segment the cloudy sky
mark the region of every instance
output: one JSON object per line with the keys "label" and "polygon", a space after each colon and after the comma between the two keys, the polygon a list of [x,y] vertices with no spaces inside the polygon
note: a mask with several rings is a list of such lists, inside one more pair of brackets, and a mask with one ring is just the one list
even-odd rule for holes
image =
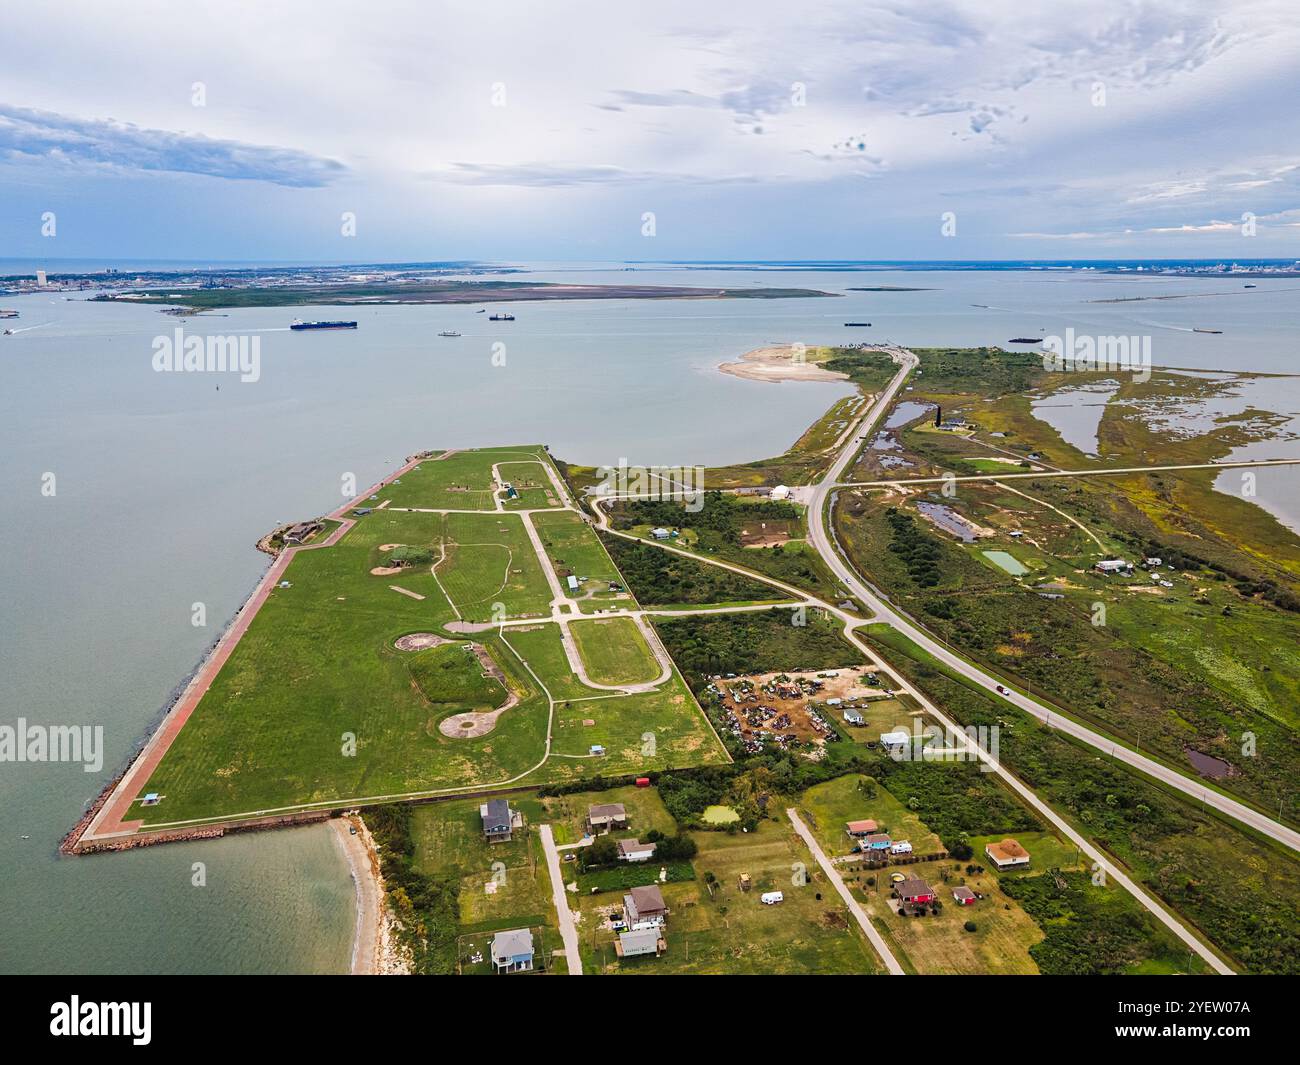
{"label": "cloudy sky", "polygon": [[[0,256],[292,260],[534,259],[1263,257],[1300,255],[1300,16],[1294,0],[899,0],[868,2],[423,0],[7,4],[0,15]],[[43,213],[55,213],[56,236],[42,236]],[[355,215],[355,236],[342,235],[344,212]],[[943,236],[944,212],[955,214],[955,235]],[[1255,217],[1256,236],[1241,233],[1245,213]],[[643,235],[645,214],[654,214],[654,237]]]}

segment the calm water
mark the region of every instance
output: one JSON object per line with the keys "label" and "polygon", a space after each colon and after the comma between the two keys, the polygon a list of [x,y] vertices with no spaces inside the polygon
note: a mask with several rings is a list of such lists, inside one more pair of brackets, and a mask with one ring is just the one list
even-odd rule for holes
{"label": "calm water", "polygon": [[[56,844],[193,667],[265,569],[254,540],[278,522],[312,516],[336,505],[347,472],[364,487],[420,448],[541,440],[562,458],[583,462],[719,463],[777,455],[847,388],[837,384],[768,384],[721,376],[713,367],[761,344],[889,339],[913,345],[999,344],[1032,332],[1152,333],[1156,363],[1197,368],[1300,372],[1300,282],[1265,281],[1243,294],[1239,282],[1127,279],[1047,273],[871,273],[570,268],[550,264],[536,274],[543,280],[844,289],[877,284],[932,286],[933,292],[849,294],[837,300],[520,304],[516,323],[489,323],[471,307],[365,308],[345,312],[362,323],[357,333],[289,333],[289,319],[342,316],[338,308],[233,311],[227,316],[175,320],[149,308],[99,305],[44,295],[0,299],[23,314],[0,341],[0,545],[0,676],[5,681],[0,720],[104,725],[106,754],[103,772],[87,774],[78,766],[0,764],[0,799],[7,814],[0,844],[0,971],[253,972],[346,970],[353,924],[353,893],[345,865],[327,830],[318,828],[79,859],[58,859]],[[179,326],[189,333],[250,333],[261,338],[261,380],[152,372],[151,342]],[[1153,303],[1091,304],[1091,298],[1196,291],[1228,294]],[[1274,510],[1296,494],[1296,483],[1260,477],[1260,502]],[[1272,386],[1271,409],[1300,412],[1297,381]],[[195,602],[207,604],[207,628],[190,625]],[[206,864],[206,887],[192,887],[194,861]],[[45,473],[55,474],[55,496],[40,493]],[[1295,443],[1256,450],[1279,455],[1297,452]],[[844,330],[849,320],[873,321],[872,330]],[[1192,326],[1222,328],[1224,335],[1192,334]],[[504,343],[504,365],[493,364],[494,343]]]}

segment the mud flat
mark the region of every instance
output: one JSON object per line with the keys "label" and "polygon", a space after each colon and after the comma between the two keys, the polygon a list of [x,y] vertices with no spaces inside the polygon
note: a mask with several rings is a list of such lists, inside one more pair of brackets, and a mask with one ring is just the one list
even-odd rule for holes
{"label": "mud flat", "polygon": [[807,349],[791,346],[757,348],[745,353],[738,362],[722,363],[718,368],[723,373],[752,380],[779,382],[786,381],[841,381],[849,379],[846,374],[830,371],[808,358]]}

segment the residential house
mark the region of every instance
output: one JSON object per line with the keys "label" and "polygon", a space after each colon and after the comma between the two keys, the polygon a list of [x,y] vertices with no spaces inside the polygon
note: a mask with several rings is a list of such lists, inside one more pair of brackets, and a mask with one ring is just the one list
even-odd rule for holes
{"label": "residential house", "polygon": [[667,540],[673,535],[668,529],[662,528],[654,528],[651,532],[652,537],[657,540]]}
{"label": "residential house", "polygon": [[506,799],[492,799],[480,805],[480,813],[484,838],[491,843],[511,840],[513,830],[522,827],[522,816],[519,811],[512,810]]}
{"label": "residential house", "polygon": [[621,932],[615,944],[616,954],[620,959],[652,954],[657,957],[666,950],[666,942],[658,927],[648,927]]}
{"label": "residential house", "polygon": [[877,831],[878,825],[876,821],[871,819],[864,819],[847,822],[846,826],[847,833],[852,837],[859,838],[869,835]]}
{"label": "residential house", "polygon": [[934,901],[936,897],[934,891],[927,882],[919,878],[910,877],[897,884],[895,890],[902,904],[916,906],[924,905]]}
{"label": "residential house", "polygon": [[624,829],[628,827],[628,822],[624,804],[618,803],[590,805],[588,809],[587,822],[588,829],[593,833],[599,833],[617,829]]}
{"label": "residential house", "polygon": [[976,894],[968,887],[960,886],[954,888],[952,892],[953,897],[957,904],[962,906],[973,905],[977,898]]}
{"label": "residential house", "polygon": [[911,744],[912,736],[907,732],[897,731],[880,735],[880,743],[889,754],[902,751]]}
{"label": "residential house", "polygon": [[649,860],[654,855],[656,847],[654,843],[642,843],[635,839],[619,840],[618,845],[618,856],[619,860],[631,862],[641,862]]}
{"label": "residential house", "polygon": [[986,846],[986,853],[989,858],[999,870],[1028,867],[1030,863],[1030,855],[1015,839],[1007,838],[999,842],[991,843]]}
{"label": "residential house", "polygon": [[532,932],[526,928],[499,932],[492,939],[490,951],[492,962],[497,973],[506,973],[532,970],[534,966],[534,945]]}
{"label": "residential house", "polygon": [[1103,560],[1096,562],[1094,568],[1099,572],[1105,574],[1117,573],[1122,574],[1130,574],[1133,568],[1132,563],[1122,560]]}
{"label": "residential house", "polygon": [[865,852],[887,852],[891,845],[892,840],[888,834],[878,833],[865,835],[861,842],[861,849]]}
{"label": "residential house", "polygon": [[627,924],[633,928],[640,924],[662,923],[669,912],[660,889],[656,884],[640,887],[634,887],[623,898]]}

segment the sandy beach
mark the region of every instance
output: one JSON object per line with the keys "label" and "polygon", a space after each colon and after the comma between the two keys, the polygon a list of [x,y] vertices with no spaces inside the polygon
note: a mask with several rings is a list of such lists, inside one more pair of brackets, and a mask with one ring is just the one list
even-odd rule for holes
{"label": "sandy beach", "polygon": [[829,370],[806,358],[807,348],[793,345],[758,348],[745,353],[738,362],[722,363],[717,369],[727,374],[752,380],[777,382],[788,381],[838,381],[847,379],[847,375]]}
{"label": "sandy beach", "polygon": [[401,975],[409,973],[409,963],[396,941],[391,920],[384,904],[384,891],[377,850],[368,829],[360,817],[356,815],[335,819],[330,822],[340,846],[345,855],[356,890],[357,916],[352,949],[350,973],[354,975]]}

